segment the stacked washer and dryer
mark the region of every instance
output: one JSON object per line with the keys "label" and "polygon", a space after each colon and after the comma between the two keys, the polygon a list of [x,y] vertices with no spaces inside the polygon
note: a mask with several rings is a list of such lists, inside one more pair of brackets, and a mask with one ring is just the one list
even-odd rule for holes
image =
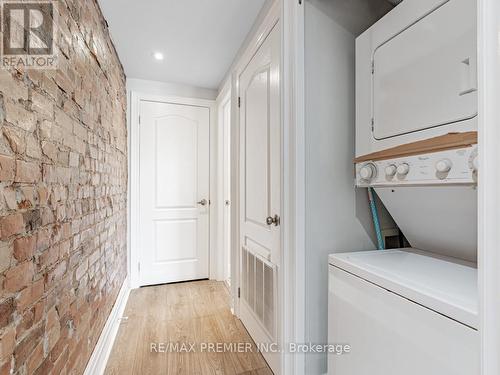
{"label": "stacked washer and dryer", "polygon": [[373,188],[392,216],[412,247],[402,249],[336,254],[329,256],[329,342],[351,345],[350,354],[329,355],[329,375],[476,375],[480,373],[479,356],[477,262],[477,13],[475,0],[405,0],[356,40],[356,186]]}

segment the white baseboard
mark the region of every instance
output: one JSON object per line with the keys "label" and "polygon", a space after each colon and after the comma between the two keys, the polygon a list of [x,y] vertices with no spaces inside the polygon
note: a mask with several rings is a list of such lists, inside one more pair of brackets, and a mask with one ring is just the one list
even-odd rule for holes
{"label": "white baseboard", "polygon": [[130,292],[129,280],[128,276],[123,283],[114,305],[104,327],[84,372],[84,375],[100,375],[104,374],[107,362],[109,357],[119,328],[120,322],[124,312]]}

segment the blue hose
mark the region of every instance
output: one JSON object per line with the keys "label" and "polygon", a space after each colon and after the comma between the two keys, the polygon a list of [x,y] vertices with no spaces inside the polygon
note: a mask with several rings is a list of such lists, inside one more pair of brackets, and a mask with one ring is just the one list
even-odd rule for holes
{"label": "blue hose", "polygon": [[375,200],[374,191],[372,187],[368,188],[368,194],[369,202],[371,210],[373,222],[376,234],[377,240],[378,249],[383,251],[384,247],[384,243],[380,226],[380,223],[377,209]]}

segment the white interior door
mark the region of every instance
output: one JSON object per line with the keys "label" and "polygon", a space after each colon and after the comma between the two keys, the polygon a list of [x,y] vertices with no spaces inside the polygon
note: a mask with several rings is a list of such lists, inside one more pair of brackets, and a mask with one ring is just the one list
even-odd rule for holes
{"label": "white interior door", "polygon": [[[280,27],[278,23],[267,37],[239,78],[240,88],[240,231],[241,264],[240,269],[240,317],[256,343],[279,343],[278,321],[279,301],[277,282],[277,270],[280,263],[281,241],[280,221],[281,207],[281,131],[280,108]],[[265,357],[275,374],[280,374],[280,355],[275,353],[263,352]]]}
{"label": "white interior door", "polygon": [[139,276],[141,285],[148,285],[207,278],[209,274],[209,108],[166,103],[142,101],[140,107],[140,223]]}

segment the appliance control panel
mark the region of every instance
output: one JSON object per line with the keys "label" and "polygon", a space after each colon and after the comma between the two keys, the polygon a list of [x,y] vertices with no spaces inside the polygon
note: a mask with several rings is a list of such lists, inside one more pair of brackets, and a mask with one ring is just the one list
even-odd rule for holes
{"label": "appliance control panel", "polygon": [[477,146],[416,155],[390,159],[364,162],[356,164],[356,185],[360,187],[415,185],[446,184],[477,184],[478,162],[478,155]]}

